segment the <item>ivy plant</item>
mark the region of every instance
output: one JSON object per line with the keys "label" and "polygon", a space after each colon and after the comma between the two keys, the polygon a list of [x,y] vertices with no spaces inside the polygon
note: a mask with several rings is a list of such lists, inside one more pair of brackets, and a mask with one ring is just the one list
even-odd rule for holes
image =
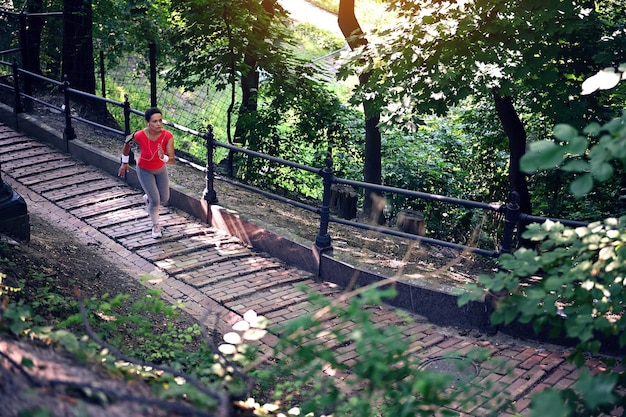
{"label": "ivy plant", "polygon": [[[511,254],[503,254],[499,260],[501,269],[493,276],[480,276],[478,285],[474,285],[459,297],[459,305],[482,297],[484,289],[498,296],[491,319],[494,324],[508,324],[518,320],[523,323],[531,323],[536,331],[549,331],[552,336],[562,335],[573,339],[577,342],[575,350],[568,359],[583,370],[573,386],[563,390],[549,389],[535,395],[532,402],[533,416],[545,416],[604,415],[625,406],[626,375],[615,366],[620,358],[606,359],[604,370],[591,374],[584,366],[587,353],[597,353],[608,347],[605,341],[614,340],[613,351],[623,352],[626,345],[626,216],[589,223],[583,227],[572,228],[552,221],[530,225],[522,236],[537,243],[534,249],[522,248]],[[570,188],[573,195],[580,198],[592,192],[596,184],[607,181],[620,169],[626,168],[626,110],[621,115],[602,125],[593,121],[580,132],[572,126],[563,124],[556,125],[553,132],[555,140],[546,140],[534,143],[521,161],[522,171],[531,172],[560,167],[562,171],[575,176]],[[619,73],[618,81],[626,68],[622,65],[614,74]]]}

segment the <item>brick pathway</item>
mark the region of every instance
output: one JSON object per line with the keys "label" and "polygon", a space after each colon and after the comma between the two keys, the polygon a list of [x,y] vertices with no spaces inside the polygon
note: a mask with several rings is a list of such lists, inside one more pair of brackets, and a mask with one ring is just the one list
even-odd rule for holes
{"label": "brick pathway", "polygon": [[[254,250],[235,238],[207,225],[176,208],[163,208],[161,213],[165,237],[155,240],[150,237],[150,223],[144,208],[142,193],[117,178],[83,163],[47,145],[0,124],[0,154],[3,179],[25,198],[30,213],[36,213],[58,226],[71,230],[82,243],[98,243],[103,256],[126,259],[121,265],[130,276],[137,278],[148,273],[151,279],[144,284],[162,289],[168,299],[182,303],[190,314],[205,324],[226,331],[250,308],[265,316],[274,324],[280,324],[313,309],[297,286],[304,283],[309,289],[337,298],[341,290],[332,284],[316,281],[314,276]],[[474,368],[476,381],[492,381],[495,391],[484,392],[474,409],[465,411],[467,416],[486,416],[485,405],[494,400],[495,392],[504,400],[503,405],[512,404],[521,415],[528,415],[529,395],[551,386],[562,388],[572,385],[579,371],[566,362],[567,350],[551,345],[540,345],[498,336],[464,336],[456,329],[433,326],[422,317],[414,315],[412,324],[402,325],[389,307],[374,308],[376,322],[382,325],[399,325],[407,339],[412,340],[410,350],[424,361],[424,365],[434,370],[439,369],[436,365],[445,365],[450,355],[461,357],[476,348],[487,348],[493,361],[479,364]],[[352,345],[336,346],[346,364],[358,357]],[[267,336],[263,342],[271,346],[277,341],[274,336]],[[593,359],[588,364],[592,368],[602,365],[600,361]],[[492,362],[502,361],[506,367],[497,367]],[[499,415],[509,416],[514,414],[502,411]]]}

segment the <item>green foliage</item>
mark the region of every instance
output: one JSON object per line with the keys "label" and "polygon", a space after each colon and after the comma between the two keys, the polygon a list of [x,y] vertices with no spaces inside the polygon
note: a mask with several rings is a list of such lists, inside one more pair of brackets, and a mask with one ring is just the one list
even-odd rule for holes
{"label": "green foliage", "polygon": [[[385,112],[383,119],[385,123],[414,132],[425,114],[446,114],[450,109],[469,99],[476,103],[494,102],[494,94],[512,99],[515,115],[498,112],[509,122],[519,117],[525,134],[513,135],[510,128],[511,145],[519,154],[526,138],[542,137],[542,126],[564,123],[577,124],[594,116],[602,121],[614,116],[615,109],[624,106],[623,92],[606,92],[593,96],[581,96],[580,85],[583,78],[598,69],[614,65],[625,57],[622,7],[611,1],[602,1],[592,8],[587,1],[545,2],[540,0],[499,2],[484,0],[469,2],[442,2],[434,0],[387,2],[390,10],[399,16],[393,24],[368,36],[368,46],[356,51],[341,73],[345,78],[361,73],[370,73],[367,84],[356,87],[352,102],[359,103],[365,98],[376,102]],[[539,175],[532,178],[534,201],[542,214],[559,217],[563,212],[572,213],[568,217],[585,218],[610,213],[610,188],[598,189],[590,204],[564,202],[562,190],[570,184],[552,175]],[[590,178],[583,178],[578,185],[589,187]],[[484,140],[478,134],[476,140]],[[607,169],[600,175],[608,175]]]}
{"label": "green foliage", "polygon": [[[185,86],[190,89],[210,83],[222,90],[238,80],[240,76],[258,67],[271,74],[278,74],[293,60],[289,55],[287,46],[292,42],[281,17],[285,17],[281,7],[275,7],[273,16],[268,14],[261,3],[247,0],[229,1],[217,1],[195,0],[193,1],[172,1],[172,12],[170,20],[172,27],[171,43],[176,46],[173,65],[168,68],[167,76],[172,85]],[[252,56],[256,57],[250,61],[245,61]]]}
{"label": "green foliage", "polygon": [[542,0],[498,2],[482,0],[469,3],[446,2],[444,7],[437,1],[416,2],[412,1],[387,2],[391,11],[398,14],[399,21],[381,31],[359,55],[364,60],[352,60],[355,71],[373,71],[368,83],[359,93],[359,100],[364,93],[390,105],[390,120],[404,124],[432,111],[442,113],[469,96],[491,98],[494,90],[501,96],[519,97],[533,113],[542,114],[554,123],[576,121],[591,108],[598,109],[595,97],[581,98],[579,87],[583,77],[600,68],[613,65],[621,58],[615,51],[623,51],[626,40],[619,28],[622,23],[618,18],[608,18],[609,10],[618,13],[620,6],[610,1],[604,1],[595,8],[589,8],[586,1],[547,3]]}
{"label": "green foliage", "polygon": [[25,330],[29,329],[32,325],[31,321],[32,319],[32,310],[29,305],[25,305],[22,301],[17,303],[10,303],[3,313],[3,319],[8,322],[8,327],[13,334],[18,335],[22,335]]}
{"label": "green foliage", "polygon": [[[418,132],[401,134],[398,130],[388,129],[383,136],[383,181],[385,185],[457,198],[480,201],[506,201],[508,192],[506,181],[507,156],[505,138],[496,124],[488,119],[488,113],[480,105],[468,102],[461,107],[453,109],[448,115],[423,117]],[[500,222],[496,219],[490,219],[482,211],[465,209],[457,206],[409,198],[397,195],[388,195],[386,216],[394,218],[400,210],[409,209],[420,211],[425,215],[429,236],[441,239],[464,243],[471,242],[474,230],[481,230],[480,239],[486,239],[479,244],[492,244]],[[473,240],[472,244],[480,243]]]}
{"label": "green foliage", "polygon": [[621,167],[614,165],[613,161],[626,161],[626,136],[625,131],[626,113],[623,112],[621,118],[614,119],[602,125],[598,123],[591,123],[582,131],[586,136],[581,135],[576,129],[568,125],[560,124],[556,126],[553,133],[556,141],[547,140],[532,143],[528,151],[521,161],[521,168],[527,172],[533,172],[537,170],[555,168],[561,165],[563,171],[575,174],[575,179],[570,186],[570,190],[573,195],[580,198],[589,194],[596,184],[608,181],[615,178],[614,174],[616,170],[623,171],[626,167],[626,163],[622,163]]}
{"label": "green foliage", "polygon": [[564,417],[584,415],[609,415],[614,410],[615,404],[619,399],[616,389],[618,385],[618,375],[609,373],[592,374],[588,370],[583,370],[580,377],[572,388],[561,390],[549,388],[533,396],[531,404],[532,411],[529,417],[541,417],[545,416],[556,417]]}
{"label": "green foliage", "polygon": [[[626,242],[626,217],[619,219],[610,219],[574,229],[568,228],[559,223],[530,224],[523,237],[540,244],[538,253],[530,249],[521,249],[510,255],[505,253],[500,259],[500,264],[503,269],[492,277],[480,276],[480,282],[489,290],[495,293],[504,291],[511,294],[501,301],[492,317],[494,324],[508,324],[517,319],[524,323],[532,322],[538,332],[546,327],[555,335],[563,334],[579,340],[581,349],[597,352],[599,345],[595,335],[620,336],[622,326],[626,324],[625,310],[626,294],[623,290],[623,275],[626,270],[626,253],[623,249]],[[541,275],[541,280],[527,287],[527,278]],[[621,344],[626,347],[626,337],[622,337]]]}
{"label": "green foliage", "polygon": [[[563,335],[578,340],[577,349],[568,358],[579,366],[584,366],[586,352],[597,353],[601,347],[601,336],[616,338],[622,350],[626,345],[626,337],[623,330],[626,325],[626,294],[624,290],[626,267],[626,216],[574,229],[567,228],[560,224],[551,222],[531,225],[525,234],[526,238],[540,243],[539,252],[528,249],[521,249],[510,255],[502,255],[500,259],[502,270],[493,276],[480,276],[480,284],[495,294],[503,294],[491,318],[494,324],[509,324],[515,320],[532,324],[536,331],[547,331],[554,337]],[[559,392],[547,392],[534,399],[534,416],[580,415],[581,409],[593,416],[602,411],[609,411],[618,405],[623,405],[623,397],[615,396],[614,391],[626,386],[626,378],[615,373],[609,364],[601,375],[595,376],[592,383],[584,373],[574,388]],[[459,298],[460,304],[482,296],[479,288],[475,286]],[[564,408],[557,407],[550,401],[558,395]]]}
{"label": "green foliage", "polygon": [[[263,98],[257,111],[240,115],[240,123],[245,126],[246,135],[241,138],[250,149],[306,165],[320,167],[325,165],[326,151],[330,148],[334,155],[342,155],[342,163],[351,163],[358,152],[354,148],[359,132],[355,129],[357,114],[345,107],[334,94],[330,93],[323,85],[313,79],[314,74],[310,68],[302,66],[291,72],[273,76],[261,85],[260,93]],[[295,193],[309,197],[321,198],[322,183],[318,175],[280,166],[258,159],[243,162],[239,176],[246,181],[274,191]]]}
{"label": "green foliage", "polygon": [[309,23],[304,22],[295,25],[293,32],[294,40],[299,47],[293,51],[299,55],[301,59],[308,61],[313,61],[326,55],[332,52],[337,51],[343,48],[345,42],[343,38],[331,33],[319,29],[315,26]]}
{"label": "green foliage", "polygon": [[[549,208],[540,204],[538,209],[546,215],[561,217],[563,212],[568,213],[568,218],[577,219],[596,219],[623,215],[626,211],[623,204],[618,204],[622,177],[625,171],[624,163],[616,162],[623,159],[626,143],[623,132],[623,124],[626,119],[623,113],[620,118],[616,118],[603,124],[592,122],[580,133],[572,126],[564,124],[557,124],[552,133],[554,140],[544,140],[531,143],[527,152],[521,160],[521,169],[526,172],[558,182],[559,186],[567,186],[576,199],[561,202],[558,206]],[[553,192],[547,191],[542,194],[549,197]],[[559,167],[559,172],[552,169]],[[546,173],[541,170],[551,170]]]}
{"label": "green foliage", "polygon": [[[451,376],[422,370],[416,357],[408,352],[408,341],[397,326],[377,326],[371,321],[372,309],[386,298],[395,295],[395,290],[366,289],[350,299],[346,305],[340,305],[320,294],[310,294],[309,298],[315,307],[316,312],[293,320],[277,330],[281,337],[274,351],[278,361],[276,366],[259,375],[269,386],[276,380],[275,397],[290,404],[299,404],[300,413],[327,414],[364,417],[378,415],[409,416],[456,415],[445,407],[454,403],[461,406],[471,403],[472,391],[469,386],[457,385],[453,391],[449,389]],[[349,361],[341,359],[341,354],[350,345],[357,354]],[[347,378],[321,377],[325,373],[332,375],[347,374]]]}
{"label": "green foliage", "polygon": [[[480,276],[481,286],[499,297],[491,319],[494,324],[514,322],[531,323],[536,331],[547,331],[553,336],[565,336],[577,340],[576,349],[568,359],[580,367],[585,366],[586,353],[598,353],[607,337],[615,339],[622,352],[626,346],[626,290],[626,216],[592,223],[585,227],[570,228],[558,223],[547,221],[542,224],[530,224],[524,234],[525,238],[537,243],[537,250],[519,249],[515,253],[502,255],[499,261],[502,269],[493,276]],[[615,164],[626,164],[624,111],[621,116],[605,124],[591,123],[582,131],[587,137],[580,134],[576,128],[568,125],[557,125],[553,132],[557,141],[537,141],[522,160],[522,168],[528,172],[562,166],[564,171],[575,173],[579,176],[572,184],[571,191],[580,198],[592,191],[595,182],[601,183],[610,180]],[[561,391],[551,390],[539,394],[533,398],[533,416],[605,415],[615,409],[626,405],[626,398],[621,394],[626,386],[626,378],[610,359],[606,361],[605,369],[593,375],[583,371],[574,386]],[[479,286],[474,286],[458,299],[461,305],[482,295]]]}
{"label": "green foliage", "polygon": [[[171,6],[169,0],[159,0],[148,2],[138,1],[105,0],[92,2],[94,24],[93,28],[94,52],[102,51],[107,58],[108,68],[114,68],[129,54],[136,58],[134,60],[144,72],[144,77],[147,69],[146,60],[139,59],[135,61],[137,57],[147,56],[149,42],[153,42],[156,46],[159,55],[163,57],[168,55],[170,46],[166,35],[169,31],[169,20],[171,16]],[[158,60],[162,65],[164,61]]]}

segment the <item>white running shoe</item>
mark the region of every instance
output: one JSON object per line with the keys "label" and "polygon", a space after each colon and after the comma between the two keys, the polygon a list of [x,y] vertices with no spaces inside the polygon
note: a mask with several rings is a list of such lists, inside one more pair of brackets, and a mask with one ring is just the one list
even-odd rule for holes
{"label": "white running shoe", "polygon": [[160,226],[156,225],[155,224],[152,228],[152,232],[151,236],[155,239],[163,237],[162,236],[161,230]]}
{"label": "white running shoe", "polygon": [[145,210],[148,211],[149,211],[149,199],[147,195],[145,193],[143,196],[143,200],[145,204]]}

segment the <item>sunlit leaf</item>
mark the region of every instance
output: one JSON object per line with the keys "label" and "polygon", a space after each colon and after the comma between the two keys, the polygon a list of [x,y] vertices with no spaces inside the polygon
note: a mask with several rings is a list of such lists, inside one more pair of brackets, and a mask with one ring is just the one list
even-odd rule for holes
{"label": "sunlit leaf", "polygon": [[248,321],[243,321],[243,320],[236,323],[232,326],[233,330],[242,332],[248,330],[250,327],[250,325]]}
{"label": "sunlit leaf", "polygon": [[256,329],[250,329],[246,331],[245,331],[243,335],[243,339],[251,341],[259,340],[263,338],[267,333],[267,331],[266,330]]}
{"label": "sunlit leaf", "polygon": [[220,344],[218,348],[219,351],[224,354],[234,354],[238,351],[237,350],[236,346],[228,344]]}
{"label": "sunlit leaf", "polygon": [[247,322],[251,322],[256,321],[257,317],[257,313],[256,312],[252,310],[247,310],[243,317]]}
{"label": "sunlit leaf", "polygon": [[224,341],[231,344],[238,344],[242,342],[241,336],[237,333],[233,332],[227,332],[223,337]]}
{"label": "sunlit leaf", "polygon": [[582,84],[582,89],[581,94],[586,95],[590,94],[598,90],[605,90],[610,89],[614,87],[620,82],[622,74],[616,71],[612,68],[608,68],[600,71],[596,74],[592,76],[585,80]]}

